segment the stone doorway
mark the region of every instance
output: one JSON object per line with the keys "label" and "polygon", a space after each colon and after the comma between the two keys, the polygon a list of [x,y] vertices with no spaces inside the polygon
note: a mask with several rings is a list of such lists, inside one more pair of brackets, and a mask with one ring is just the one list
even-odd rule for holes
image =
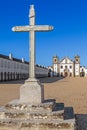
{"label": "stone doorway", "polygon": [[68,76],[68,72],[65,72],[64,76],[67,77]]}
{"label": "stone doorway", "polygon": [[64,77],[68,77],[70,72],[69,72],[68,68],[65,68],[64,73]]}

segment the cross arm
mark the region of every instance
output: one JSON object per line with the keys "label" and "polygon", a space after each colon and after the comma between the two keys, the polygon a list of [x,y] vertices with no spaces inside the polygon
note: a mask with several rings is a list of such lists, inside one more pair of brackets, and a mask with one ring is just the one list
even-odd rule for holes
{"label": "cross arm", "polygon": [[16,26],[12,28],[12,31],[17,32],[23,32],[36,31],[49,31],[53,30],[53,26],[45,25],[41,26],[43,25],[39,25],[37,26]]}

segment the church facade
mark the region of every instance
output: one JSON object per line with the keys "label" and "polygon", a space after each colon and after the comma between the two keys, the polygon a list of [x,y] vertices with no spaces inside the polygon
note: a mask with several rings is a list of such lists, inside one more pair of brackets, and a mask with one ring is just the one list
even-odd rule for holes
{"label": "church facade", "polygon": [[87,68],[82,66],[80,66],[80,57],[78,55],[74,57],[74,60],[69,59],[71,58],[65,57],[61,60],[59,60],[58,56],[54,56],[53,59],[53,65],[49,67],[50,73],[51,71],[51,77],[53,74],[53,76],[68,77],[74,77],[83,76],[81,77],[87,76]]}

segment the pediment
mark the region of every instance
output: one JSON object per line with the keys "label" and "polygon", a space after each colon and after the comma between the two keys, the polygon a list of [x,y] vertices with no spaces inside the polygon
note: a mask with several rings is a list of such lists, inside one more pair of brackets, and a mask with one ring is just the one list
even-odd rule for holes
{"label": "pediment", "polygon": [[66,57],[60,61],[60,63],[67,64],[72,64],[73,62],[70,58]]}

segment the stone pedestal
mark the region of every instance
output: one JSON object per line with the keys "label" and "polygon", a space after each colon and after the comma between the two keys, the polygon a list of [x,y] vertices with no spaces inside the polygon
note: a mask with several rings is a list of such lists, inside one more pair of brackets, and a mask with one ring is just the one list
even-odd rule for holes
{"label": "stone pedestal", "polygon": [[26,81],[24,85],[21,86],[20,91],[20,102],[23,103],[28,103],[33,105],[42,103],[44,100],[44,86],[38,81],[40,80],[35,79],[31,79],[30,77],[30,79]]}
{"label": "stone pedestal", "polygon": [[15,100],[15,101],[9,103],[5,106],[0,108],[0,130],[4,129],[5,130],[9,129],[10,130],[76,130],[75,121],[74,112],[73,114],[73,109],[71,108],[68,109],[64,108],[64,104],[62,103],[56,103],[55,100],[51,100],[45,101],[43,103],[36,105],[32,105],[25,103],[21,104],[19,100]]}

